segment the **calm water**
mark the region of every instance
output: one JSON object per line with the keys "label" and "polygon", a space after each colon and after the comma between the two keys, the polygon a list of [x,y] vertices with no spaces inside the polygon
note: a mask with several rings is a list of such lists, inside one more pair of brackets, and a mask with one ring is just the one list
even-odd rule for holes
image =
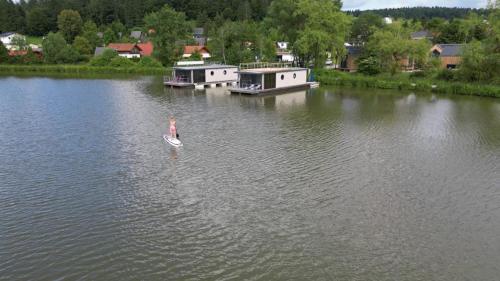
{"label": "calm water", "polygon": [[[500,280],[500,100],[474,97],[453,97],[342,89],[320,89],[264,98],[228,95],[221,89],[209,89],[205,92],[173,91],[163,88],[160,78],[116,79],[67,79],[2,77],[0,83],[0,280]],[[167,129],[167,116],[175,113],[184,147],[176,150],[164,143],[161,136]]]}

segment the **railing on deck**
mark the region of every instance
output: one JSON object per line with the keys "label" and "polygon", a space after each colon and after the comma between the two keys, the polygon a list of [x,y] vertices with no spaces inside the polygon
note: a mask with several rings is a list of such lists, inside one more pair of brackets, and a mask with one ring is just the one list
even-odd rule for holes
{"label": "railing on deck", "polygon": [[164,83],[168,83],[166,82],[173,83],[191,83],[189,78],[188,77],[184,77],[180,76],[174,77],[164,76]]}
{"label": "railing on deck", "polygon": [[240,63],[239,68],[241,69],[239,70],[249,69],[268,68],[285,68],[292,67],[292,63],[290,62],[280,62],[276,63],[260,62],[257,62],[253,63]]}

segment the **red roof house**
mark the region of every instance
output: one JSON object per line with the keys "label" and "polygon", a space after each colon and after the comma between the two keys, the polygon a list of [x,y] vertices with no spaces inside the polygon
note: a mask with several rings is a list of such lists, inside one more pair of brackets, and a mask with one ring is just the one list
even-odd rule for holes
{"label": "red roof house", "polygon": [[106,47],[115,50],[118,54],[120,56],[128,58],[132,58],[137,57],[138,59],[141,55],[141,49],[134,43],[111,43]]}
{"label": "red roof house", "polygon": [[211,57],[210,53],[206,47],[204,46],[192,45],[188,45],[184,47],[183,57],[186,58],[192,57],[190,56],[195,53],[200,53],[205,60],[205,58],[209,58]]}
{"label": "red roof house", "polygon": [[154,47],[152,43],[153,42],[148,42],[144,43],[141,43],[137,44],[137,45],[141,51],[140,52],[142,56],[152,56],[153,51]]}

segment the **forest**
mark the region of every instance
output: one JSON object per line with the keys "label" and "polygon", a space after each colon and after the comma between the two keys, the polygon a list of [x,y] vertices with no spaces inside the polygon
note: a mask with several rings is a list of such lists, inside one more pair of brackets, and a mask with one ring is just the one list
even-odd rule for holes
{"label": "forest", "polygon": [[[44,63],[89,63],[93,65],[108,65],[112,59],[115,66],[128,66],[132,63],[108,52],[99,58],[92,57],[96,46],[105,46],[111,42],[135,42],[129,35],[131,30],[140,30],[147,33],[155,48],[153,57],[166,67],[180,59],[182,46],[194,43],[191,30],[195,27],[204,27],[204,36],[209,38],[207,45],[215,61],[233,64],[244,62],[276,60],[276,41],[286,41],[295,58],[295,62],[300,66],[322,68],[328,58],[337,63],[347,54],[345,42],[362,47],[362,53],[357,60],[359,72],[370,75],[401,72],[401,60],[409,57],[423,74],[448,80],[477,81],[500,84],[500,23],[499,0],[490,0],[487,8],[479,10],[455,8],[410,8],[369,11],[342,11],[342,0],[249,0],[215,1],[193,0],[147,0],[140,2],[128,0],[31,0],[15,3],[10,0],[0,0],[0,32],[16,31],[24,34],[43,37]],[[430,46],[437,44],[463,44],[463,59],[458,72],[438,71],[438,62],[429,55]],[[411,40],[410,33],[425,30],[433,35],[432,40]],[[41,63],[30,53],[30,59],[9,59],[10,63]],[[0,62],[8,60],[5,48],[0,44]],[[395,18],[392,24],[384,23],[383,16],[391,15]],[[159,65],[156,61],[147,60],[140,63],[148,65]],[[102,38],[96,35],[102,31]]]}

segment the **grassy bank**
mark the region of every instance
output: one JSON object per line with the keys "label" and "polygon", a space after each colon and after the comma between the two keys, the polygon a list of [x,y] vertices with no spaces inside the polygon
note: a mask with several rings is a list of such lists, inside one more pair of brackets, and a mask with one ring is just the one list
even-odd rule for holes
{"label": "grassy bank", "polygon": [[496,85],[470,83],[452,82],[421,78],[415,78],[405,74],[401,74],[393,76],[366,76],[361,74],[340,72],[333,70],[316,70],[317,81],[324,85],[330,85],[354,87],[360,87],[384,89],[406,90],[415,91],[423,91],[439,93],[465,95],[470,95],[494,97],[500,97],[500,86]]}
{"label": "grassy bank", "polygon": [[0,73],[6,74],[13,73],[34,73],[41,74],[46,73],[51,74],[51,73],[96,74],[134,74],[157,75],[164,75],[170,73],[170,68],[159,68],[137,67],[99,67],[84,65],[0,65]]}

